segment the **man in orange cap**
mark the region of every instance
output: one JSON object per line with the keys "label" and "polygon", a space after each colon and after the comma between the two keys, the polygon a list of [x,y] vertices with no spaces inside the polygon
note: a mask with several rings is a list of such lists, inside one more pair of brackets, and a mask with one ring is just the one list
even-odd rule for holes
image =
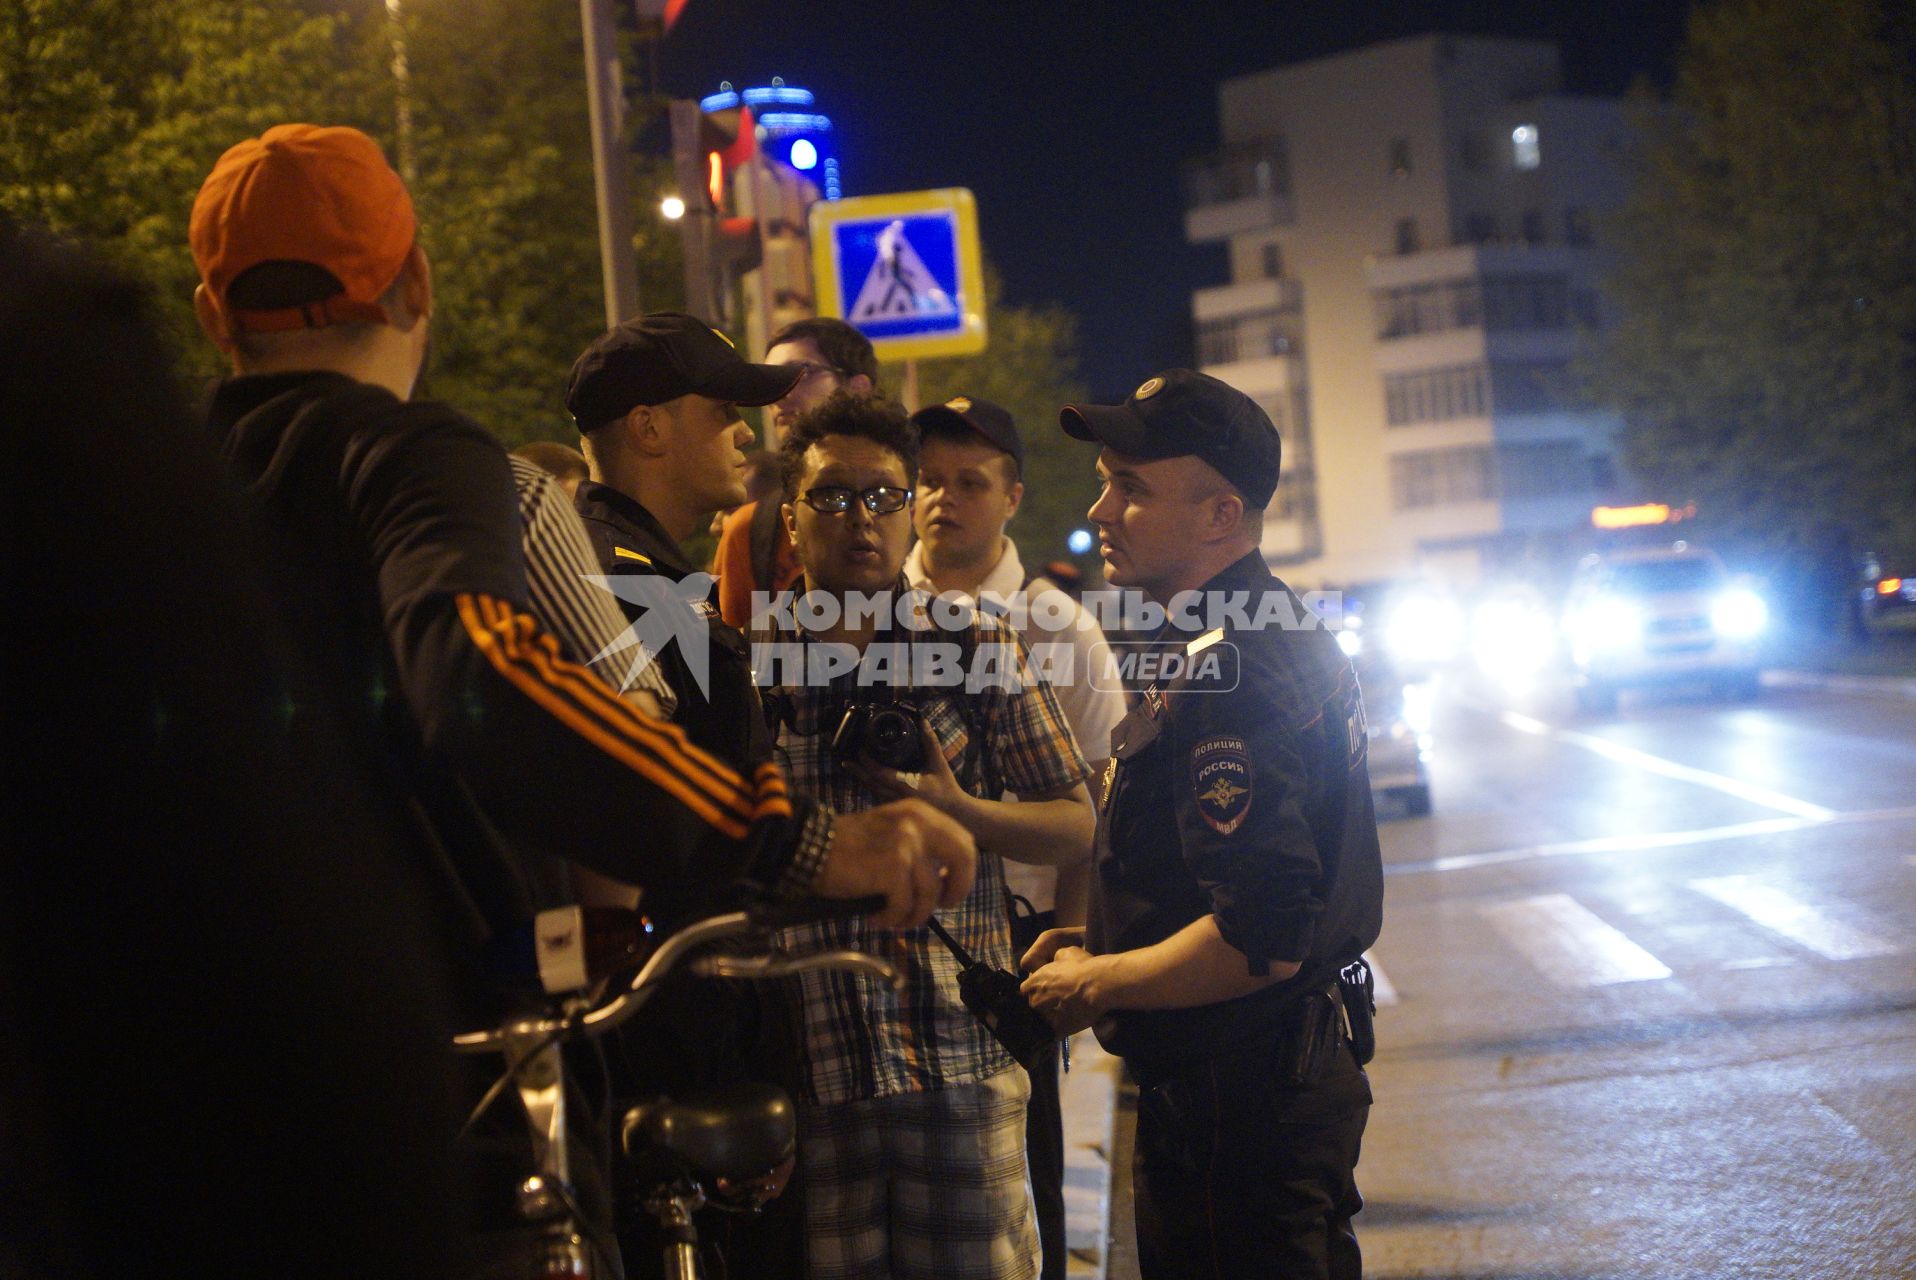
{"label": "man in orange cap", "polygon": [[[681,903],[884,894],[883,925],[914,924],[969,892],[975,859],[971,838],[921,801],[836,820],[827,808],[792,800],[775,764],[745,772],[693,746],[677,727],[642,715],[590,672],[574,664],[527,609],[527,577],[507,456],[493,436],[448,406],[409,400],[425,358],[434,295],[409,196],[374,142],[359,131],[291,123],[234,146],[219,159],[195,201],[188,234],[201,281],[194,303],[203,329],[234,363],[209,403],[209,420],[262,516],[283,578],[289,619],[359,715],[352,729],[387,761],[407,809],[445,854],[447,931],[469,959],[469,1016],[497,1017],[479,962],[484,942],[570,895],[568,860]],[[511,1221],[509,1179],[482,1188],[497,1200],[478,1207],[482,1224]]]}

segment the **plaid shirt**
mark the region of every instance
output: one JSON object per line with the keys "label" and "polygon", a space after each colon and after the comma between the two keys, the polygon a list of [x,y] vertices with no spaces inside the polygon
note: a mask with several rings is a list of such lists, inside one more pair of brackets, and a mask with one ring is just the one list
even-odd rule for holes
{"label": "plaid shirt", "polygon": [[[961,1002],[957,982],[960,964],[927,927],[903,931],[876,930],[860,919],[794,927],[780,933],[779,944],[794,951],[849,948],[888,958],[907,976],[903,993],[859,974],[806,973],[799,980],[809,1103],[832,1104],[977,1082],[1012,1067],[1013,1060]],[[977,613],[966,637],[934,630],[923,635],[930,642],[958,640],[973,657],[974,672],[987,662],[1006,679],[978,690],[900,690],[920,708],[969,793],[986,797],[988,776],[1019,795],[1036,796],[1063,790],[1085,779],[1087,768],[1051,690],[1033,676],[1027,651],[1015,632],[997,618]],[[830,741],[847,704],[847,680],[830,687],[778,684],[767,693],[785,706],[777,744],[792,790],[842,813],[872,809],[879,799],[831,757]],[[974,959],[1007,970],[1013,966],[1002,865],[998,856],[981,848],[975,885],[962,903],[938,914],[939,921]],[[753,663],[762,681],[782,673],[763,648],[768,641],[792,653],[816,642],[806,634],[760,632]],[[959,700],[968,704],[970,723],[983,731],[990,768],[963,768],[971,729]]]}

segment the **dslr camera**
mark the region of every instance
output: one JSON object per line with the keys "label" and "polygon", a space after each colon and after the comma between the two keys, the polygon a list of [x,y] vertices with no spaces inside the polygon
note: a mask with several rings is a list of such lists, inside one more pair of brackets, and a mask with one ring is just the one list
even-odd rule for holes
{"label": "dslr camera", "polygon": [[927,765],[921,727],[922,719],[917,705],[909,701],[891,701],[883,703],[855,703],[847,710],[832,739],[831,750],[834,758],[843,763],[857,762],[906,773],[923,773]]}

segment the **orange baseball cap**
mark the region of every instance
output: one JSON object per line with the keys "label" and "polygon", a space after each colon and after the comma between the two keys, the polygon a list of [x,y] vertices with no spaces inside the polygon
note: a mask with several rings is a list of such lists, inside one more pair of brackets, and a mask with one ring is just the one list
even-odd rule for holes
{"label": "orange baseball cap", "polygon": [[[203,283],[238,330],[280,331],[338,323],[389,323],[392,319],[378,301],[402,270],[415,243],[417,226],[410,195],[375,141],[357,129],[286,123],[232,147],[221,156],[194,201],[188,239]],[[340,282],[341,292],[310,304],[271,310],[235,310],[228,305],[227,289],[246,270],[266,262],[302,263],[324,269]]]}

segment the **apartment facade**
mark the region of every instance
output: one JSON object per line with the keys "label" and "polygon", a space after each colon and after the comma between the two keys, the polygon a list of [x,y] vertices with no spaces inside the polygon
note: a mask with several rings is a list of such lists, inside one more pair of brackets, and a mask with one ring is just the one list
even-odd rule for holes
{"label": "apartment facade", "polygon": [[1601,258],[1593,227],[1624,193],[1622,104],[1563,94],[1556,47],[1535,41],[1424,36],[1226,81],[1219,90],[1222,151],[1186,166],[1186,238],[1228,246],[1230,282],[1193,292],[1199,367],[1254,396],[1270,413],[1284,439],[1284,479],[1267,515],[1264,554],[1303,585],[1347,583],[1423,572],[1464,586],[1567,543],[1618,490],[1615,416],[1579,404],[1571,362],[1605,316],[1594,282]]}

